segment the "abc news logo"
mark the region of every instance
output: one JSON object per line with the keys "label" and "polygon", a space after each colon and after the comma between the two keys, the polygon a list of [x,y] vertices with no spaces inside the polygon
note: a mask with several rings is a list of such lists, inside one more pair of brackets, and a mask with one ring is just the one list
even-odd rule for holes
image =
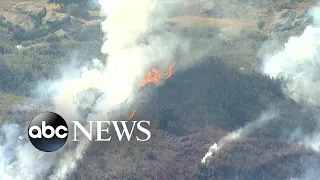
{"label": "abc news logo", "polygon": [[[66,142],[68,138],[69,129],[67,124],[65,120],[59,115],[53,112],[43,112],[36,116],[30,123],[28,129],[29,140],[35,147],[41,151],[48,152],[52,152],[57,150],[61,148]],[[112,124],[117,135],[119,141],[121,141],[125,135],[130,142],[134,129],[137,128],[141,132],[145,134],[147,137],[143,139],[136,136],[136,141],[146,141],[151,138],[151,134],[149,130],[142,126],[143,123],[150,126],[150,121],[88,121],[89,131],[77,121],[72,121],[73,125],[73,137],[72,141],[78,141],[77,136],[78,129],[83,134],[91,141],[93,141],[93,129],[93,125],[96,124],[96,138],[94,141],[111,141],[111,135],[107,138],[103,138],[102,135],[103,131],[105,136],[110,132],[108,127]],[[133,123],[131,130],[128,129],[127,122]],[[107,127],[103,129],[102,126],[106,125]]]}

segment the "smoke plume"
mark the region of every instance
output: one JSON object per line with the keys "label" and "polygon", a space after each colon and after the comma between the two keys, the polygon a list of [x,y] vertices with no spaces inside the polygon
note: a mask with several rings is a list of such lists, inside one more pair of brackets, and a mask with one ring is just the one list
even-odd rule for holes
{"label": "smoke plume", "polygon": [[255,129],[263,127],[263,126],[271,120],[278,116],[278,112],[274,107],[270,107],[268,111],[262,113],[258,119],[254,121],[249,123],[242,128],[230,133],[221,139],[218,143],[214,143],[209,149],[208,151],[202,159],[201,161],[202,163],[206,163],[210,158],[212,156],[218,152],[224,145],[233,141],[235,141],[242,137],[246,136],[253,132]]}
{"label": "smoke plume", "polygon": [[[288,42],[284,46],[283,48],[270,54],[266,54],[263,58],[262,72],[272,77],[284,79],[285,85],[283,89],[287,96],[304,106],[315,108],[316,114],[312,119],[318,123],[320,119],[318,115],[320,111],[318,109],[319,105],[320,91],[319,85],[320,81],[319,77],[320,71],[319,72],[320,59],[319,61],[320,53],[319,49],[320,45],[320,25],[319,27],[320,19],[320,8],[316,7],[309,12],[313,15],[313,24],[307,27],[302,34],[302,35],[289,38]],[[320,135],[316,132],[309,135],[304,135],[297,130],[291,135],[301,139],[303,144],[316,150],[318,150],[318,143],[314,144]]]}
{"label": "smoke plume", "polygon": [[[319,75],[320,75],[319,67],[320,63],[320,49],[319,51],[320,43],[320,7],[315,7],[310,12],[313,16],[313,24],[307,27],[304,31],[301,36],[291,37],[280,51],[268,54],[264,57],[264,64],[262,71],[272,77],[278,78],[282,78],[286,80],[286,86],[284,90],[288,96],[305,106],[316,108],[316,115],[311,120],[315,121],[318,125],[320,121],[319,114],[320,112],[319,107],[320,89],[319,85],[320,81]],[[319,152],[320,148],[319,139],[320,138],[319,127],[317,127],[315,132],[308,134],[302,133],[299,129],[295,130],[291,137],[297,140],[302,144]],[[309,164],[306,173],[300,178],[303,180],[309,180],[318,179],[320,173],[317,173],[318,165]]]}
{"label": "smoke plume", "polygon": [[[102,53],[107,55],[107,63],[103,64],[100,60],[94,59],[90,67],[83,67],[81,70],[70,67],[64,68],[68,70],[60,80],[51,80],[45,83],[41,83],[38,89],[39,96],[48,96],[52,101],[53,106],[52,110],[59,114],[68,121],[77,120],[84,122],[91,120],[108,120],[111,113],[120,108],[124,104],[129,103],[133,100],[139,86],[139,82],[152,65],[167,69],[173,61],[177,48],[187,51],[188,45],[176,36],[163,28],[163,18],[167,17],[165,9],[163,5],[157,6],[156,1],[148,0],[138,0],[134,1],[130,0],[100,0],[101,9],[101,13],[107,16],[106,20],[101,24],[101,29],[105,33],[103,45],[101,49]],[[0,179],[17,180],[32,180],[39,179],[62,180],[66,178],[68,174],[76,168],[77,160],[82,158],[90,143],[86,138],[82,139],[76,144],[68,140],[66,145],[57,152],[42,154],[32,146],[29,142],[19,141],[20,137],[22,140],[26,127],[18,124],[7,124],[2,127],[0,136],[1,140],[0,149],[2,156],[0,160]],[[79,107],[88,106],[94,109],[84,117],[79,111]],[[94,94],[88,91],[93,89],[98,91],[100,95]],[[157,29],[160,33],[153,34]]]}
{"label": "smoke plume", "polygon": [[[264,54],[262,58],[263,63],[261,69],[262,73],[266,74],[273,78],[284,79],[283,91],[288,97],[296,101],[303,107],[311,109],[314,113],[314,116],[309,119],[319,124],[320,117],[319,119],[320,79],[319,77],[320,73],[319,69],[320,61],[320,8],[316,7],[309,11],[313,18],[313,24],[307,27],[302,34],[298,36],[290,37],[283,47],[277,49],[271,53]],[[239,138],[248,134],[245,132],[255,131],[259,127],[263,127],[268,121],[277,117],[277,112],[273,110],[264,112],[258,120],[251,122],[237,131],[231,133],[212,146],[210,148],[208,152],[202,160],[202,163],[206,163],[211,156],[219,151],[223,145],[231,141],[237,140]],[[295,141],[307,147],[314,149],[315,151],[319,151],[319,140],[320,136],[319,131],[319,127],[315,127],[315,131],[304,133],[299,126],[294,129],[292,129],[288,132],[291,132],[289,140]],[[300,178],[304,180],[316,179],[319,177],[315,170],[317,166],[308,165],[307,171],[305,175]]]}

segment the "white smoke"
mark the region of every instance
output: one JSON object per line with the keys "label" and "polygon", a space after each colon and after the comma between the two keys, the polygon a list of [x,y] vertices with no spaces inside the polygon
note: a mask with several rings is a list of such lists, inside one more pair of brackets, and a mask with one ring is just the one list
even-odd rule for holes
{"label": "white smoke", "polygon": [[253,131],[258,128],[262,127],[267,123],[274,119],[276,117],[277,117],[279,112],[273,107],[269,107],[268,111],[263,112],[258,119],[249,123],[242,128],[230,133],[221,139],[218,143],[214,143],[209,149],[208,151],[203,158],[202,157],[201,163],[207,163],[213,155],[217,154],[218,152],[225,144],[230,143],[237,140],[242,137],[244,137],[248,135]]}
{"label": "white smoke", "polygon": [[[147,0],[100,0],[101,9],[101,13],[107,16],[101,27],[105,34],[104,43],[101,49],[102,53],[107,54],[107,64],[105,65],[95,58],[93,61],[93,67],[89,68],[85,67],[81,70],[72,71],[73,68],[67,67],[68,70],[60,80],[53,80],[49,83],[43,84],[39,89],[44,91],[39,91],[42,96],[49,95],[53,102],[54,106],[54,111],[59,114],[68,121],[82,119],[78,111],[78,107],[82,105],[80,101],[76,101],[78,94],[90,89],[96,89],[104,94],[98,98],[95,103],[95,113],[89,114],[86,120],[107,120],[109,117],[109,113],[119,108],[121,104],[129,102],[134,99],[134,96],[138,89],[140,80],[150,66],[158,66],[168,68],[173,61],[175,52],[178,46],[185,46],[184,50],[187,51],[187,44],[174,35],[165,31],[158,35],[149,35],[153,30],[161,27],[163,21],[162,17],[165,13],[165,9],[161,8],[162,12],[153,12],[157,1]],[[10,124],[2,127],[2,132],[0,149],[2,156],[0,160],[0,179],[15,180],[32,180],[39,179],[62,180],[66,178],[68,174],[76,168],[76,162],[82,158],[90,143],[85,139],[80,139],[80,143],[76,144],[72,143],[68,140],[67,145],[57,152],[42,154],[29,143],[18,143],[19,136],[24,133],[19,130],[26,130],[20,125]]]}
{"label": "white smoke", "polygon": [[208,151],[203,158],[202,157],[201,163],[206,163],[210,157],[211,157],[215,154],[221,149],[224,144],[232,142],[233,140],[237,140],[240,136],[242,129],[237,130],[239,131],[232,132],[230,133],[226,136],[221,139],[218,143],[214,143],[209,149]]}
{"label": "white smoke", "polygon": [[[320,69],[319,71],[320,63],[320,8],[316,7],[309,12],[313,15],[314,24],[307,27],[302,34],[302,35],[289,38],[288,42],[281,48],[272,53],[263,55],[263,61],[262,72],[274,78],[283,78],[286,82],[284,90],[287,96],[301,103],[306,103],[313,106],[319,106],[320,92]],[[208,152],[202,160],[202,164],[206,162],[208,158],[218,151],[222,145],[245,135],[245,132],[252,131],[257,128],[256,126],[257,122],[260,128],[266,120],[270,120],[276,117],[277,113],[271,113],[267,112],[268,116],[263,116],[267,113],[264,112],[260,118],[256,121],[254,121],[237,131],[232,133],[221,139],[219,143],[216,143],[212,146],[210,148]],[[316,132],[310,135],[307,135],[297,132],[297,130],[291,130],[297,133],[293,133],[292,136],[299,134],[301,143],[316,150],[319,150],[319,142],[320,134]],[[320,122],[318,118],[313,118],[314,121]]]}
{"label": "white smoke", "polygon": [[[288,97],[292,98],[302,105],[310,106],[318,109],[316,113],[317,115],[319,113],[320,83],[320,70],[319,72],[320,59],[320,7],[316,7],[311,10],[310,13],[313,17],[313,24],[307,27],[300,36],[295,36],[290,38],[283,48],[270,54],[265,55],[263,58],[263,63],[262,72],[276,78],[283,78],[286,82],[284,90]],[[320,142],[319,126],[316,131],[308,134],[302,133],[300,129],[294,130],[291,135],[292,139],[298,139],[299,143],[316,151],[319,152]],[[301,180],[308,180],[319,179],[319,175],[317,167],[310,164],[307,164],[308,168],[306,174],[301,177]],[[314,116],[311,120],[319,124],[320,120],[319,116]]]}
{"label": "white smoke", "polygon": [[316,26],[308,26],[302,35],[298,37],[291,37],[282,50],[270,55],[266,55],[264,63],[263,72],[273,77],[278,78],[284,78],[288,80],[287,87],[285,90],[289,96],[299,102],[305,101],[312,104],[316,105],[319,103],[320,93],[320,88],[318,85],[320,80],[317,76],[319,75],[319,62],[320,28]]}
{"label": "white smoke", "polygon": [[[25,143],[20,142],[19,136],[21,135],[21,131],[26,130],[21,128],[18,124],[6,124],[1,127],[1,138],[0,149],[1,153],[0,164],[0,179],[4,179],[13,180],[21,179],[26,180],[43,179],[45,178],[45,174],[48,169],[48,167],[52,165],[51,163],[53,159],[51,159],[54,155],[52,157],[48,157],[49,162],[39,160],[38,157],[39,151],[33,147],[30,143],[25,144]],[[36,169],[38,163],[41,163],[41,167]]]}
{"label": "white smoke", "polygon": [[[320,89],[319,85],[320,81],[319,77],[320,73],[319,69],[320,65],[320,7],[315,7],[310,12],[313,16],[313,24],[307,27],[300,36],[291,37],[282,49],[271,54],[264,55],[264,63],[262,69],[263,72],[275,78],[283,78],[286,82],[286,86],[284,90],[289,97],[292,98],[298,102],[305,104],[306,103],[310,106],[319,107]],[[301,143],[316,150],[319,148],[319,141],[320,134],[316,132],[310,135],[305,135],[296,131],[291,135],[300,139]],[[312,120],[318,123],[320,122],[318,117],[313,117]]]}
{"label": "white smoke", "polygon": [[[56,112],[60,114],[67,119],[74,119],[77,115],[76,110],[79,104],[75,104],[74,97],[81,92],[90,88],[95,88],[104,93],[96,102],[95,114],[89,116],[89,120],[107,120],[109,111],[111,112],[123,103],[133,99],[138,87],[137,81],[140,77],[145,75],[145,70],[151,65],[155,65],[160,62],[165,66],[170,61],[163,61],[171,58],[174,49],[175,43],[173,39],[170,41],[161,37],[155,37],[149,40],[149,44],[143,43],[143,39],[153,27],[155,20],[153,17],[154,2],[149,0],[136,0],[138,1],[122,0],[115,1],[107,0],[101,0],[100,2],[103,15],[107,15],[107,19],[102,23],[102,30],[105,34],[105,39],[101,52],[108,55],[107,64],[105,67],[95,59],[94,64],[94,69],[87,69],[78,77],[64,82],[60,88],[59,94],[54,98],[57,106]],[[83,157],[85,151],[90,143],[83,138],[81,143],[77,145],[76,149],[64,152],[63,157],[59,159],[57,167],[50,179],[64,179],[69,172],[75,168],[75,162]]]}

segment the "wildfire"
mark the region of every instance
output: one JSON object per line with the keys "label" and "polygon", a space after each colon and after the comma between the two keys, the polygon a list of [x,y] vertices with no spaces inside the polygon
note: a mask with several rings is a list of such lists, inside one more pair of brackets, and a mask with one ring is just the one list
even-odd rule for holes
{"label": "wildfire", "polygon": [[[147,77],[141,82],[140,87],[143,87],[150,83],[158,84],[160,81],[162,77],[161,73],[156,69],[152,69],[152,72],[148,72]],[[168,71],[165,75],[165,79],[166,79],[170,78],[173,74],[173,66],[171,65],[168,70]],[[136,110],[132,110],[134,111],[132,112],[129,118],[131,119],[135,116],[136,112]]]}
{"label": "wildfire", "polygon": [[173,72],[173,67],[172,64],[169,68],[169,69],[166,75],[166,79],[170,78],[172,76]]}
{"label": "wildfire", "polygon": [[[148,74],[146,78],[144,79],[143,80],[141,84],[140,83],[140,87],[143,87],[150,83],[158,84],[162,77],[161,73],[156,69],[152,69],[152,72],[148,72]],[[170,66],[167,73],[166,73],[165,77],[166,79],[171,77],[173,73],[173,66]]]}
{"label": "wildfire", "polygon": [[133,110],[133,111],[130,116],[129,119],[131,119],[135,116],[136,112],[136,110]]}
{"label": "wildfire", "polygon": [[152,70],[153,74],[153,76],[151,72],[148,72],[148,74],[146,78],[144,79],[140,85],[140,87],[142,87],[148,84],[148,83],[152,83],[152,81],[155,85],[156,84],[160,81],[161,77],[161,75],[158,70],[154,69]]}

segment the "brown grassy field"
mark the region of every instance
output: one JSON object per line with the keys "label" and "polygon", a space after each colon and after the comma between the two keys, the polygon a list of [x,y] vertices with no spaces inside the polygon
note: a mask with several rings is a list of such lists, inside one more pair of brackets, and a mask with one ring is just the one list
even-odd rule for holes
{"label": "brown grassy field", "polygon": [[234,19],[228,19],[211,17],[199,16],[178,16],[180,17],[175,17],[168,20],[168,22],[182,27],[211,27],[218,26],[220,27],[222,32],[229,34],[239,33],[241,30],[245,28],[245,29],[256,30],[256,22],[250,21],[246,21]]}
{"label": "brown grassy field", "polygon": [[[16,4],[21,2],[25,2],[29,0],[1,0],[0,4],[0,8],[11,8]],[[33,2],[37,2],[37,3],[45,5],[46,3],[47,5],[47,1],[45,0],[33,0]]]}

